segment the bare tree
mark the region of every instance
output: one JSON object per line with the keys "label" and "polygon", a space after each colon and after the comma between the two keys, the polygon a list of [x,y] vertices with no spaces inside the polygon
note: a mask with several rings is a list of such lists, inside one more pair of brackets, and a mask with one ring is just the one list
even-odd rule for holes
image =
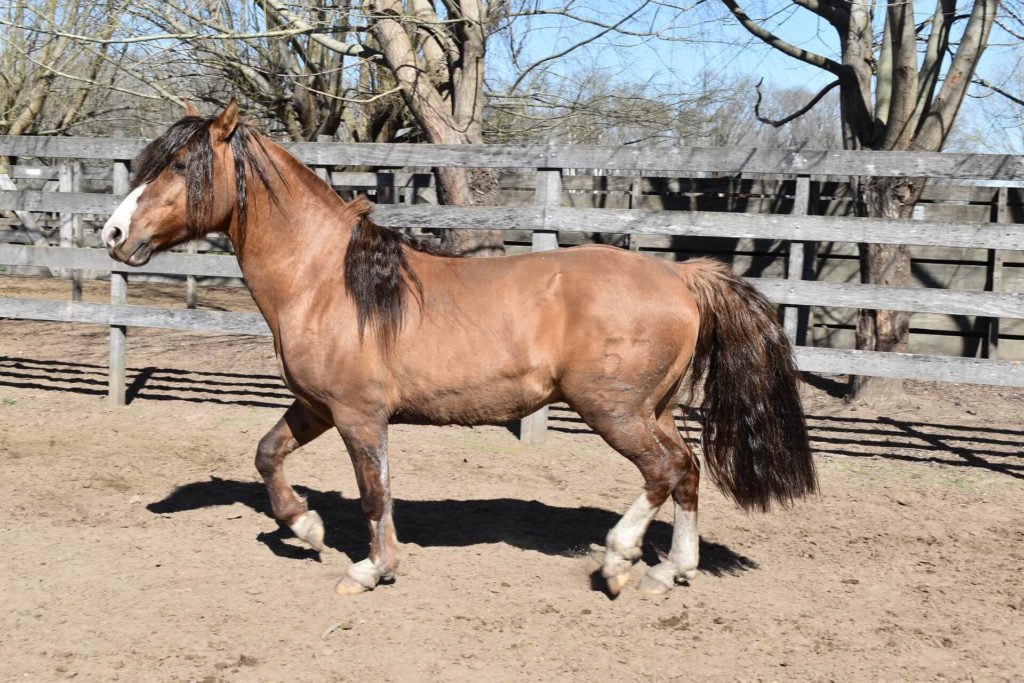
{"label": "bare tree", "polygon": [[[834,92],[826,92],[815,107],[792,120],[786,115],[815,97],[817,93],[802,87],[773,88],[770,84],[763,86],[751,77],[743,77],[715,98],[707,116],[705,144],[712,146],[759,146],[783,149],[834,148],[842,146],[838,98]],[[753,102],[748,94],[755,90],[759,96]]]}
{"label": "bare tree", "polygon": [[973,144],[974,148],[999,153],[1024,153],[1024,48],[1024,8],[1018,0],[1003,0],[993,33],[992,47],[998,50],[996,59],[988,58],[985,70],[974,75],[974,82],[980,87],[970,94],[968,104],[972,115],[963,140],[957,141],[960,145]]}
{"label": "bare tree", "polygon": [[[843,148],[849,149],[939,151],[944,147],[988,40],[1000,0],[971,0],[968,7],[959,12],[955,0],[938,0],[926,11],[923,0],[889,0],[882,13],[873,0],[793,0],[793,8],[815,14],[836,32],[840,51],[835,57],[818,54],[781,38],[769,19],[755,19],[734,0],[721,0],[733,17],[751,34],[779,52],[832,74],[840,93]],[[862,177],[856,182],[858,212],[865,216],[891,218],[910,218],[923,189],[924,178]],[[906,351],[909,333],[908,315],[903,312],[862,310],[858,320],[857,345],[861,350]],[[866,244],[860,246],[861,276],[864,283],[897,286],[909,283],[910,259],[906,246]],[[901,393],[900,381],[854,378],[851,389],[854,398],[874,398]],[[914,15],[924,16],[928,18],[918,24]]]}
{"label": "bare tree", "polygon": [[520,93],[489,92],[484,135],[490,142],[503,143],[536,142],[554,139],[574,144],[628,145],[633,144],[693,144],[705,136],[709,115],[718,99],[723,96],[724,88],[705,88],[689,83],[680,83],[675,92],[647,82],[617,82],[609,78],[605,71],[591,67],[556,79],[542,76],[523,83]]}
{"label": "bare tree", "polygon": [[[504,51],[509,66],[489,91],[523,97],[522,88],[534,78],[554,74],[554,66],[588,49],[616,50],[652,41],[678,40],[677,19],[689,9],[664,0],[641,0],[623,8],[593,7],[573,0],[550,2],[515,0],[375,0],[327,2],[268,0],[136,0],[122,5],[114,33],[76,31],[72,26],[26,27],[45,38],[96,50],[116,48],[126,56],[125,78],[137,77],[166,101],[180,100],[181,94],[221,102],[227,89],[242,93],[244,102],[297,141],[330,135],[347,139],[385,141],[401,133],[439,145],[484,142],[485,66],[489,38]],[[439,195],[448,204],[483,205],[497,200],[496,173],[482,170],[437,168]],[[481,254],[502,253],[500,232],[450,231],[442,240],[453,249]],[[523,49],[520,36],[552,28],[570,26],[550,53],[534,55]],[[148,81],[153,69],[175,74],[179,85],[188,77],[192,85],[179,91]],[[10,23],[21,27],[24,22],[14,16]],[[101,0],[78,4],[91,7]]]}
{"label": "bare tree", "polygon": [[119,58],[104,45],[77,45],[63,33],[73,27],[77,30],[89,30],[99,37],[110,37],[117,23],[111,20],[124,3],[112,0],[86,5],[61,3],[56,0],[17,0],[9,5],[0,17],[0,133],[11,135],[64,133],[89,120],[118,111],[119,105],[105,101],[97,94],[97,90],[107,90],[109,83],[99,83],[110,72],[108,65]]}

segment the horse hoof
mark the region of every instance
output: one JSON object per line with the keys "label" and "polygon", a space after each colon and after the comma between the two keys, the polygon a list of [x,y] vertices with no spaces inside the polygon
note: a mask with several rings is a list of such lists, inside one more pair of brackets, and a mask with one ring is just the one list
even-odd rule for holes
{"label": "horse hoof", "polygon": [[629,582],[631,577],[629,571],[611,576],[606,578],[609,593],[613,596],[618,596],[622,590]]}
{"label": "horse hoof", "polygon": [[638,591],[644,594],[654,596],[666,595],[672,588],[659,580],[645,575],[638,585]]}
{"label": "horse hoof", "polygon": [[347,596],[360,594],[372,590],[355,580],[347,576],[343,576],[337,583],[335,587],[335,592],[340,595]]}
{"label": "horse hoof", "polygon": [[697,575],[698,570],[695,568],[682,572],[681,577],[684,580],[688,582],[692,581]]}
{"label": "horse hoof", "polygon": [[311,547],[318,552],[322,552],[324,548],[323,544],[325,532],[322,519],[316,511],[310,510],[298,516],[289,526],[295,536],[306,543]]}

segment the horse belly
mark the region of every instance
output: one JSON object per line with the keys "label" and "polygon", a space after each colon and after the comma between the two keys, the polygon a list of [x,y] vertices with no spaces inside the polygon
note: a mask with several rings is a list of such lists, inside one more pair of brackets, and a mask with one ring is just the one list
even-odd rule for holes
{"label": "horse belly", "polygon": [[455,424],[468,426],[481,425],[499,425],[521,418],[558,399],[550,373],[535,370],[515,376],[490,377],[473,379],[465,378],[459,382],[438,382],[431,386],[422,386],[420,391],[406,392],[400,407],[393,416],[392,422],[436,425]]}

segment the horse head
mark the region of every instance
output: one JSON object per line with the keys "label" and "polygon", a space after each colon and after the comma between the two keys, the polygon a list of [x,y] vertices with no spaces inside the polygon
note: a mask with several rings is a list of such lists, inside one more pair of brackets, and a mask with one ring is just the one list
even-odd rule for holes
{"label": "horse head", "polygon": [[[239,195],[244,196],[244,169],[238,169],[237,157],[232,148],[232,139],[246,124],[239,125],[237,103],[233,100],[215,117],[203,118],[191,104],[186,101],[186,115],[144,149],[134,163],[132,190],[119,205],[103,227],[102,240],[112,258],[132,266],[143,266],[156,253],[213,231],[227,231],[237,219]],[[239,188],[236,178],[243,173],[243,185]]]}

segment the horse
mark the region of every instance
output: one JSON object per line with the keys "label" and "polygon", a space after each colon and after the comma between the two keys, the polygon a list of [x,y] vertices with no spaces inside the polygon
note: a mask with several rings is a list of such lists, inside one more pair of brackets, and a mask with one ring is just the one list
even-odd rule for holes
{"label": "horse", "polygon": [[189,103],[184,116],[142,151],[133,164],[132,189],[103,226],[102,239],[111,258],[132,266],[143,266],[154,254],[216,230],[229,235],[248,289],[271,330],[279,373],[295,400],[259,442],[254,463],[266,484],[273,516],[316,551],[323,550],[324,522],[286,482],[282,465],[289,454],[334,426],[342,438],[353,465],[370,538],[369,556],[348,566],[335,588],[340,595],[358,594],[394,580],[399,559],[389,475],[388,426],[392,423],[479,425],[508,423],[556,402],[566,402],[592,430],[640,469],[642,491],[607,536],[600,569],[610,595],[617,596],[628,582],[647,529],[659,508],[671,497],[674,515],[671,549],[639,582],[638,589],[658,595],[694,578],[698,567],[697,502],[701,462],[676,427],[675,406],[698,395],[704,424],[700,449],[713,482],[742,508],[767,511],[818,490],[799,393],[800,376],[774,306],[724,263],[700,257],[677,264],[610,246],[586,246],[495,258],[462,258],[441,252],[371,220],[371,204],[364,196],[346,203],[316,174],[240,116],[235,99],[214,116],[204,117]]}

